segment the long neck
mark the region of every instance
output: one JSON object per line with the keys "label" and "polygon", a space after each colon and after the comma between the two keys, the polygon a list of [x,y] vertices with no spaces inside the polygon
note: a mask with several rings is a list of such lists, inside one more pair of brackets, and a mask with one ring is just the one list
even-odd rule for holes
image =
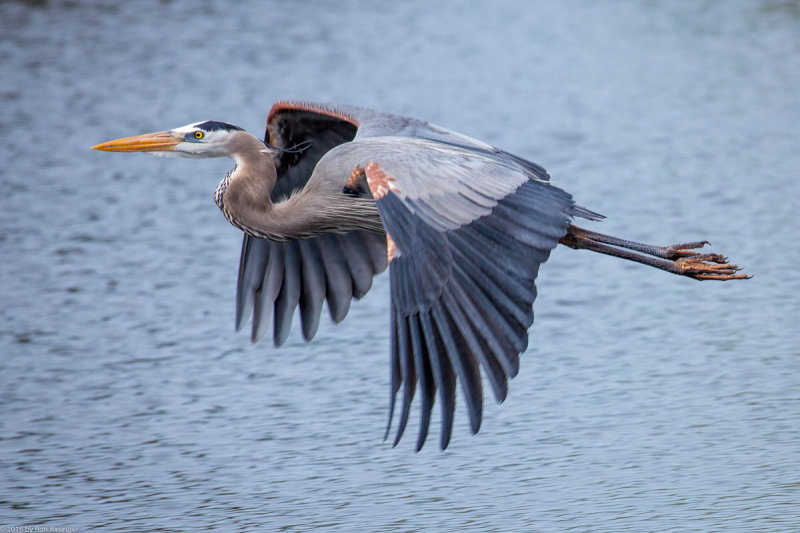
{"label": "long neck", "polygon": [[383,231],[374,204],[371,200],[356,199],[342,193],[341,188],[321,182],[310,180],[304,188],[293,193],[285,199],[274,204],[271,197],[277,178],[276,170],[272,154],[265,150],[264,144],[252,135],[242,132],[231,148],[231,156],[237,164],[221,182],[215,193],[215,200],[225,216],[234,226],[257,238],[278,241],[312,238],[326,232],[338,232],[359,229]]}

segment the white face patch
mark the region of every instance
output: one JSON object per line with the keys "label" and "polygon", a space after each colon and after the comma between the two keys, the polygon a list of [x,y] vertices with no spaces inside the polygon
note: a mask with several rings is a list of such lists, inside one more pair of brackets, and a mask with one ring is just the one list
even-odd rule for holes
{"label": "white face patch", "polygon": [[[162,152],[157,154],[168,157],[179,157],[202,158],[219,157],[229,155],[226,146],[233,132],[225,129],[207,130],[199,126],[204,122],[198,122],[179,127],[171,130],[174,135],[191,139],[180,143],[171,152]],[[201,131],[203,136],[199,139],[195,139],[195,132]]]}

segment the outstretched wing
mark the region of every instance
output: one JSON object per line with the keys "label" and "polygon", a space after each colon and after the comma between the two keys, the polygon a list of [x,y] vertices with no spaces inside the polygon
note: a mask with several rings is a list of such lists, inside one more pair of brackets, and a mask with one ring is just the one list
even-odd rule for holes
{"label": "outstretched wing", "polygon": [[336,150],[349,150],[365,169],[366,177],[388,236],[393,240],[397,250],[390,265],[391,289],[391,395],[388,434],[398,390],[403,387],[402,410],[395,440],[396,445],[404,431],[417,384],[421,395],[421,415],[417,449],[421,448],[426,438],[434,399],[438,390],[442,418],[441,447],[446,449],[451,435],[457,380],[462,385],[472,433],[477,432],[481,424],[483,395],[480,368],[485,374],[498,402],[506,399],[508,379],[518,374],[519,354],[527,348],[527,331],[533,321],[532,304],[536,296],[535,280],[540,266],[567,230],[575,208],[571,196],[538,177],[529,167],[495,152],[485,152],[419,139],[393,137],[360,141]]}
{"label": "outstretched wing", "polygon": [[[279,347],[288,337],[295,309],[299,306],[303,335],[306,340],[312,339],[318,329],[323,303],[327,301],[331,317],[337,323],[347,315],[352,298],[362,298],[371,287],[373,276],[387,268],[385,235],[363,231],[355,231],[341,234],[328,234],[308,240],[272,242],[245,235],[241,252],[237,287],[236,328],[240,329],[252,313],[252,339],[255,343],[267,332],[272,321],[274,344]],[[290,148],[310,140],[310,146],[299,152],[280,152],[276,154],[277,181],[271,199],[276,202],[305,185],[320,158],[333,147],[352,140],[357,133],[357,123],[353,117],[326,107],[284,102],[275,105],[269,114],[265,141],[280,148]]]}
{"label": "outstretched wing", "polygon": [[251,313],[253,318],[251,340],[256,343],[267,332],[272,320],[274,345],[281,346],[289,336],[294,311],[299,306],[303,337],[311,341],[318,329],[323,303],[327,301],[331,319],[338,324],[348,313],[351,300],[363,297],[371,289],[373,275],[385,271],[387,265],[385,236],[363,230],[341,234],[328,234],[311,239],[280,242],[266,241],[245,235],[242,246],[237,287],[236,326],[240,330]]}

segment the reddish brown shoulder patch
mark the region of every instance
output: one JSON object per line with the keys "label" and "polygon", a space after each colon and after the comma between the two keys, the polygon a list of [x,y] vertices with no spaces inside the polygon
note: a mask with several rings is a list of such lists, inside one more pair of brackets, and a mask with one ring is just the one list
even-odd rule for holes
{"label": "reddish brown shoulder patch", "polygon": [[355,197],[367,197],[368,186],[365,172],[361,166],[357,164],[343,188],[343,193]]}
{"label": "reddish brown shoulder patch", "polygon": [[393,259],[401,255],[400,251],[396,244],[388,233],[386,233],[387,247],[387,255],[388,263],[391,263]]}
{"label": "reddish brown shoulder patch", "polygon": [[366,165],[365,170],[368,184],[373,197],[376,201],[381,199],[390,190],[398,194],[402,191],[395,185],[396,179],[382,169],[378,163],[371,162]]}
{"label": "reddish brown shoulder patch", "polygon": [[364,169],[359,165],[357,165],[351,174],[345,186],[352,189],[356,188],[359,180],[365,173]]}

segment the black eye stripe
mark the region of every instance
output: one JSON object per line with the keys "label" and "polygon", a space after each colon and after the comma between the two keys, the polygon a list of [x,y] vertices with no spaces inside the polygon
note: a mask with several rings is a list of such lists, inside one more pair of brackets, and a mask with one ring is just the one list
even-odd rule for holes
{"label": "black eye stripe", "polygon": [[224,122],[216,121],[207,121],[205,122],[196,124],[195,127],[202,129],[208,132],[222,130],[230,131],[237,130],[243,130],[240,127],[230,124]]}

